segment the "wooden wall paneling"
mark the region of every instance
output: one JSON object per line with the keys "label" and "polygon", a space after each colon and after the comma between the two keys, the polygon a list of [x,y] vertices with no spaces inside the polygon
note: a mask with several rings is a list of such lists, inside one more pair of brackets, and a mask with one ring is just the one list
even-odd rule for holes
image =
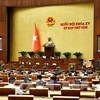
{"label": "wooden wall paneling", "polygon": [[95,59],[94,64],[96,68],[97,65],[97,59],[100,58],[100,53],[98,53],[98,35],[100,35],[100,17],[95,17],[94,22],[94,31],[95,29],[94,34],[94,57]]}
{"label": "wooden wall paneling", "polygon": [[100,17],[96,17],[95,20],[95,24],[94,25],[95,29],[95,33],[96,35],[100,35]]}
{"label": "wooden wall paneling", "polygon": [[2,53],[3,57],[2,58],[5,63],[7,62],[7,45],[6,47],[7,43],[7,36],[3,36],[2,39],[2,45],[3,43],[2,48]]}
{"label": "wooden wall paneling", "polygon": [[6,0],[0,0],[0,6],[4,5],[5,1]]}
{"label": "wooden wall paneling", "polygon": [[0,22],[0,36],[5,36],[6,34],[6,22]]}
{"label": "wooden wall paneling", "polygon": [[2,51],[0,51],[0,60],[3,60],[1,61],[6,62],[7,55],[6,57],[7,54],[6,51],[7,53],[6,42],[6,37],[7,39],[6,32],[6,22],[0,22],[0,36],[2,36]]}
{"label": "wooden wall paneling", "polygon": [[95,42],[94,47],[94,54],[98,53],[97,52],[98,46],[98,42],[97,35],[94,36],[94,42],[95,40],[94,44]]}
{"label": "wooden wall paneling", "polygon": [[0,51],[0,61],[2,61],[3,55],[2,51]]}
{"label": "wooden wall paneling", "polygon": [[100,16],[100,0],[96,0],[94,1],[95,11],[95,17],[96,17]]}
{"label": "wooden wall paneling", "polygon": [[6,21],[6,7],[2,6],[0,6],[0,23],[2,21]]}
{"label": "wooden wall paneling", "polygon": [[[5,0],[5,6],[11,6],[14,5],[12,6],[16,5],[14,3],[15,0]],[[19,1],[21,0],[17,0]]]}
{"label": "wooden wall paneling", "polygon": [[61,4],[59,5],[63,4],[67,4],[71,3],[69,4],[74,3],[83,3],[88,2],[92,2],[95,0],[5,0],[6,7],[7,6],[22,6],[20,7],[27,6],[37,6],[50,5],[56,5]]}

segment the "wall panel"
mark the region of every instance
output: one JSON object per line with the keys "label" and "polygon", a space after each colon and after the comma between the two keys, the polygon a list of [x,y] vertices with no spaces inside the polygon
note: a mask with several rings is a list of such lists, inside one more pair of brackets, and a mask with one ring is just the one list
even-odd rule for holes
{"label": "wall panel", "polygon": [[6,21],[6,7],[2,6],[0,6],[0,21]]}
{"label": "wall panel", "polygon": [[0,22],[0,36],[5,36],[6,34],[6,22]]}
{"label": "wall panel", "polygon": [[8,61],[7,60],[7,45],[6,47],[7,43],[7,36],[3,36],[2,39],[3,45],[2,46],[2,50],[3,48],[2,53],[3,57],[2,57],[4,62]]}
{"label": "wall panel", "polygon": [[0,6],[3,5],[4,5],[5,1],[6,0],[0,0]]}
{"label": "wall panel", "polygon": [[96,17],[98,18],[95,18],[95,33],[96,35],[100,35],[100,17]]}
{"label": "wall panel", "polygon": [[95,28],[94,35],[94,53],[95,63],[94,61],[95,65],[96,68],[97,64],[97,59],[99,59],[100,57],[100,53],[96,52],[98,51],[98,35],[100,35],[100,0],[95,0],[94,3],[95,8],[94,11],[94,15],[95,13],[94,17],[95,15],[94,20],[94,30]]}
{"label": "wall panel", "polygon": [[20,7],[27,6],[39,6],[48,5],[46,6],[50,5],[54,5],[63,4],[76,3],[80,3],[85,2],[83,3],[88,2],[92,2],[95,0],[5,0],[6,7],[7,6],[22,6]]}
{"label": "wall panel", "polygon": [[95,6],[95,17],[99,17],[98,16],[100,17],[100,0],[95,0],[95,4],[94,2]]}

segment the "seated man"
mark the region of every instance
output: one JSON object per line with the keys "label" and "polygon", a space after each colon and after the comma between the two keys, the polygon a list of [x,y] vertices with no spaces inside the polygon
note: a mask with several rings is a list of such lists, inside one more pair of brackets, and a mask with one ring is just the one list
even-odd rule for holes
{"label": "seated man", "polygon": [[25,75],[25,77],[23,79],[25,83],[29,83],[30,81],[28,75]]}
{"label": "seated man", "polygon": [[36,84],[37,82],[37,86],[44,86],[44,81],[42,79],[42,75],[38,74],[40,75],[37,75],[38,80],[37,80]]}
{"label": "seated man", "polygon": [[47,84],[60,84],[60,82],[56,81],[56,75],[53,75],[51,78],[50,82]]}
{"label": "seated man", "polygon": [[15,86],[15,81],[10,82],[12,83],[9,82],[9,84],[3,87],[14,88],[15,88],[15,94],[20,94],[20,95],[25,93],[20,89],[20,86]]}
{"label": "seated man", "polygon": [[75,84],[81,84],[81,81],[79,79],[75,79]]}
{"label": "seated man", "polygon": [[12,84],[14,83],[16,79],[14,77],[10,77],[9,79],[9,83],[13,83]]}

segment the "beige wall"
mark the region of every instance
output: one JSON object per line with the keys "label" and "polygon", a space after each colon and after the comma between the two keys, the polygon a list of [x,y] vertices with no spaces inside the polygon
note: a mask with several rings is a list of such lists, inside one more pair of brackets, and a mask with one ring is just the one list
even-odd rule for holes
{"label": "beige wall", "polygon": [[[10,60],[16,61],[20,55],[18,52],[23,50],[27,51],[31,51],[32,49],[32,38],[34,30],[34,23],[36,23],[37,27],[38,27],[41,39],[41,43],[42,45],[46,42],[48,37],[52,37],[52,39],[55,45],[56,45],[55,50],[56,51],[61,51],[62,53],[66,51],[68,51],[72,53],[77,52],[82,52],[83,54],[83,58],[87,60],[88,61],[93,58],[93,43],[94,23],[94,7],[93,3],[87,3],[85,4],[74,4],[70,5],[52,6],[39,7],[21,8],[13,8],[11,12],[12,13],[11,20],[11,30],[10,35],[11,33],[10,46],[11,44],[10,53]],[[90,22],[87,29],[77,29],[67,30],[69,29],[64,30],[62,26],[60,26],[60,23],[64,23],[65,22],[69,22],[67,23],[76,22]],[[46,21],[48,17],[52,17],[55,19],[55,23],[52,27],[48,27]],[[41,47],[42,52],[43,51],[43,47]],[[75,56],[72,55],[73,59]],[[63,54],[62,57],[64,57]]]}

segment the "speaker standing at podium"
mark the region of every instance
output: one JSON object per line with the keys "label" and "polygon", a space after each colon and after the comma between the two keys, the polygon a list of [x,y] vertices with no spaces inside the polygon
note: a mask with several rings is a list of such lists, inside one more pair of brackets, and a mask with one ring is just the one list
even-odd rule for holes
{"label": "speaker standing at podium", "polygon": [[48,42],[47,42],[42,46],[45,47],[54,47],[54,43],[51,41],[51,37],[48,37]]}
{"label": "speaker standing at podium", "polygon": [[44,49],[44,51],[46,58],[54,57],[54,46],[55,46],[53,42],[51,41],[51,37],[49,37],[48,40],[48,42],[47,42],[43,45]]}

